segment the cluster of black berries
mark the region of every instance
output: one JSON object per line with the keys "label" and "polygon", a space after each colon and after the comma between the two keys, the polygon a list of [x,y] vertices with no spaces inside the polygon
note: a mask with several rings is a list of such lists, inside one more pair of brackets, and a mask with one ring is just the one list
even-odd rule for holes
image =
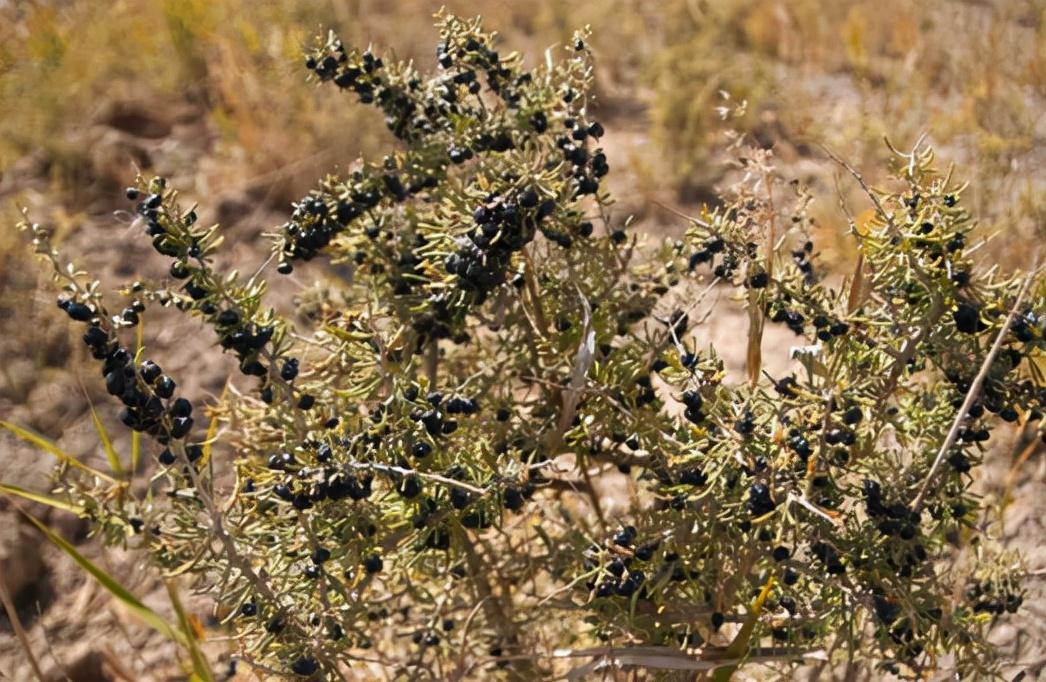
{"label": "cluster of black berries", "polygon": [[975,581],[966,589],[966,596],[973,604],[974,611],[978,613],[991,613],[997,615],[1005,613],[1016,613],[1023,602],[1023,598],[1020,594],[1007,590],[1000,590],[990,581]]}
{"label": "cluster of black berries", "polygon": [[696,425],[702,423],[705,419],[705,415],[702,411],[703,399],[699,392],[695,390],[688,390],[684,392],[681,400],[686,407],[684,411],[684,417],[690,422]]}
{"label": "cluster of black berries", "polygon": [[[655,540],[635,547],[630,556],[625,557],[615,556],[606,563],[603,576],[597,581],[590,581],[586,586],[596,598],[619,596],[628,598],[640,591],[640,598],[645,596],[645,591],[646,575],[643,571],[633,566],[636,561],[650,561],[661,544]],[[627,550],[631,549],[635,543],[637,532],[635,526],[623,526],[611,539],[612,545]],[[598,547],[593,547],[593,551],[598,551]]]}
{"label": "cluster of black berries", "polygon": [[488,195],[487,201],[473,212],[474,226],[467,234],[468,241],[462,244],[458,251],[447,257],[444,264],[448,273],[457,276],[457,286],[472,293],[474,302],[481,304],[492,290],[506,281],[512,255],[534,239],[536,226],[555,209],[555,202],[550,200],[541,202],[535,189],[528,190],[504,196],[497,194]]}
{"label": "cluster of black berries", "polygon": [[[1043,417],[1042,407],[1046,401],[1046,388],[1036,387],[1033,381],[1004,382],[990,376],[983,384],[977,401],[972,405],[967,414],[969,420],[978,420],[987,412],[996,415],[1005,422],[1015,422],[1021,417],[1016,406],[1022,406],[1027,412],[1027,423],[1035,422]],[[945,379],[956,389],[956,396],[951,403],[956,409],[961,406],[973,380],[971,367],[963,365],[944,368]],[[1022,362],[1023,355],[1017,348],[1005,347],[998,355],[991,371],[997,376],[1007,375]],[[982,443],[990,440],[990,432],[987,428],[967,426],[959,434],[961,441],[967,443]],[[962,458],[956,457],[956,462],[962,462]]]}
{"label": "cluster of black berries", "polygon": [[795,427],[789,430],[786,444],[799,458],[801,462],[805,463],[814,452],[807,438],[803,432]]}
{"label": "cluster of black berries", "polygon": [[[188,247],[183,246],[184,236],[163,231],[154,236],[154,245],[161,253],[178,258],[169,269],[173,278],[188,280],[184,286],[186,292],[199,309],[214,325],[222,347],[234,351],[239,361],[240,371],[249,376],[267,377],[269,371],[258,359],[259,353],[272,338],[276,328],[270,325],[258,325],[245,319],[235,305],[221,308],[215,302],[218,298],[203,276],[203,271],[187,265],[187,259],[201,256],[200,249],[194,238]],[[137,210],[147,222],[151,234],[164,209],[162,194],[156,193],[148,196],[138,204]],[[137,323],[137,314],[142,312],[133,305],[122,313],[123,322],[129,324]],[[195,214],[190,213],[180,218],[179,224],[188,229],[195,221]],[[161,176],[151,183],[161,191],[167,184]],[[128,188],[127,196],[133,200],[139,198],[140,192],[134,188]],[[302,396],[307,404],[311,400],[311,396]],[[264,395],[271,395],[271,388]],[[316,210],[313,204],[309,210]]]}
{"label": "cluster of black berries", "polygon": [[[340,41],[334,41],[308,58],[305,65],[324,81],[331,81],[341,88],[352,88],[364,104],[374,104],[384,111],[388,127],[398,137],[410,143],[438,134],[457,136],[457,120],[485,119],[486,115],[478,103],[472,109],[458,100],[458,87],[464,87],[474,95],[480,88],[475,69],[486,70],[490,88],[513,105],[521,99],[514,86],[522,87],[531,81],[527,73],[514,79],[512,70],[500,65],[498,54],[473,40],[461,47],[450,49],[443,45],[436,55],[444,69],[459,68],[458,72],[423,83],[419,78],[411,79],[405,88],[382,76],[382,60],[368,51],[350,58]],[[442,170],[449,164],[462,164],[481,152],[501,153],[517,147],[508,127],[495,127],[475,133],[474,139],[450,143],[440,159],[414,162],[411,153],[398,172],[387,163],[381,172],[357,172],[354,184],[339,195],[348,195],[351,201],[339,199],[333,190],[323,192],[323,199],[312,197],[299,203],[293,219],[284,226],[285,244],[281,272],[290,273],[294,259],[311,259],[351,222],[379,204],[383,196],[400,203],[413,193],[438,186]],[[547,129],[547,119],[542,111],[532,113],[532,120],[546,124],[534,126],[534,132],[541,134]],[[605,157],[594,168],[606,173]],[[602,127],[590,127],[593,134],[602,134]]]}
{"label": "cluster of black berries", "polygon": [[102,327],[100,314],[93,307],[69,298],[60,298],[57,305],[74,320],[88,323],[88,328],[82,337],[95,359],[103,360],[101,371],[109,394],[119,398],[125,406],[120,415],[121,421],[130,428],[153,436],[161,443],[183,438],[189,433],[193,424],[191,403],[184,398],[172,399],[176,386],[175,380],[163,373],[159,365],[148,359],[136,365],[131,351],[120,345],[117,338]]}
{"label": "cluster of black berries", "polygon": [[824,565],[830,575],[839,575],[845,573],[845,566],[841,561],[838,551],[830,545],[824,542],[819,541],[812,544],[810,548],[814,557]]}
{"label": "cluster of black berries", "polygon": [[[713,235],[704,240],[703,248],[692,253],[689,258],[688,263],[688,268],[691,272],[699,265],[706,263],[714,263],[715,256],[724,252],[726,247],[726,243],[723,238],[717,235]],[[723,262],[713,268],[716,272],[716,276],[722,276],[728,274],[733,268],[726,265],[727,255],[724,255]],[[729,259],[736,265],[732,256]]]}
{"label": "cluster of black berries", "polygon": [[[146,234],[153,238],[152,242],[155,249],[162,255],[182,257],[186,255],[172,240],[166,239],[168,232],[161,222],[161,218],[176,218],[165,214],[163,203],[163,192],[166,187],[166,180],[162,177],[156,177],[151,186],[157,190],[144,196],[138,188],[130,187],[126,189],[126,197],[132,201],[142,200],[136,205],[136,212],[143,218],[146,228]],[[187,226],[191,226],[196,220],[195,212],[190,212],[182,217]]]}
{"label": "cluster of black berries", "polygon": [[600,148],[591,154],[587,147],[587,138],[599,139],[604,133],[603,126],[597,122],[586,125],[572,118],[568,118],[564,123],[570,134],[557,137],[556,144],[561,151],[564,159],[567,163],[566,173],[569,177],[573,177],[577,185],[575,197],[594,194],[598,191],[601,178],[609,172],[606,155]]}
{"label": "cluster of black berries", "polygon": [[[335,466],[324,466],[312,467],[300,465],[292,453],[284,452],[269,456],[268,465],[271,470],[286,472],[286,476],[272,487],[272,492],[277,498],[292,505],[297,509],[302,510],[310,508],[315,504],[327,500],[335,502],[346,499],[357,501],[369,498],[373,492],[373,475],[369,473],[360,474]],[[317,455],[318,460],[324,456],[319,451]]]}
{"label": "cluster of black berries", "polygon": [[222,347],[233,351],[238,357],[241,372],[249,376],[265,377],[269,372],[258,359],[258,354],[271,339],[275,331],[274,327],[270,325],[260,326],[242,319],[236,310],[229,308],[215,314],[214,320],[219,336],[219,342]]}
{"label": "cluster of black berries", "polygon": [[502,63],[498,52],[488,47],[475,38],[469,38],[457,46],[452,46],[444,42],[438,43],[436,51],[437,61],[440,67],[448,71],[455,70],[453,77],[456,84],[465,86],[472,95],[478,94],[481,87],[476,74],[477,70],[485,71],[489,90],[496,94],[510,106],[517,106],[523,97],[519,87],[530,81],[529,73],[514,77],[513,71]]}
{"label": "cluster of black berries", "polygon": [[849,330],[849,324],[840,320],[832,321],[826,316],[822,315],[818,315],[813,318],[812,323],[816,330],[816,337],[822,341],[829,341],[836,337],[845,336]]}
{"label": "cluster of black berries", "polygon": [[1040,319],[1036,313],[1029,309],[1025,309],[1020,315],[1016,316],[1011,326],[1010,332],[1016,340],[1022,343],[1032,343],[1036,341],[1041,341],[1046,335],[1046,319]]}
{"label": "cluster of black berries", "polygon": [[791,255],[796,266],[803,275],[807,284],[813,284],[816,280],[813,268],[812,259],[813,243],[806,240],[801,249],[792,250]]}
{"label": "cluster of black berries", "polygon": [[[166,178],[156,177],[148,185],[156,191],[142,198],[142,192],[133,186],[126,189],[126,197],[133,201],[141,199],[136,206],[136,211],[145,222],[147,234],[152,237],[153,248],[162,255],[178,259],[171,267],[171,275],[177,279],[186,279],[192,275],[192,270],[185,262],[190,258],[199,258],[203,256],[203,249],[198,239],[189,232],[198,218],[193,210],[181,215],[174,214],[164,206],[164,191],[166,187]],[[185,286],[186,290],[195,301],[206,296],[197,283],[191,281]],[[167,228],[162,222],[167,221]]]}
{"label": "cluster of black berries", "polygon": [[921,519],[919,513],[909,510],[905,504],[899,503],[888,504],[884,500],[882,489],[880,483],[871,479],[865,479],[862,485],[866,511],[869,517],[876,522],[879,532],[887,536],[897,536],[905,540],[910,540],[918,536]]}
{"label": "cluster of black berries", "polygon": [[[330,206],[324,197],[312,195],[296,203],[290,220],[283,227],[285,239],[283,258],[279,271],[288,275],[292,270],[291,261],[299,259],[309,260],[330,243],[334,237],[346,229],[355,220],[380,203],[386,191],[394,200],[402,201],[407,195],[397,174],[391,172],[379,177],[371,177],[360,172],[344,198],[333,200]],[[392,193],[389,186],[398,191]]]}

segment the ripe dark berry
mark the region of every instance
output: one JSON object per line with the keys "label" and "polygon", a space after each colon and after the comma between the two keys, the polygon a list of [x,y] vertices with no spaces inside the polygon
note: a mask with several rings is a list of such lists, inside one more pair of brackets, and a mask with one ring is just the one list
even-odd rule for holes
{"label": "ripe dark berry", "polygon": [[509,487],[505,489],[504,496],[504,507],[512,511],[518,511],[524,506],[524,499],[519,489],[514,487]]}
{"label": "ripe dark berry", "polygon": [[624,547],[630,547],[636,536],[636,529],[632,526],[626,526],[613,536],[613,542],[618,545]]}
{"label": "ripe dark berry", "polygon": [[187,458],[190,462],[194,462],[202,458],[203,454],[203,447],[199,444],[187,445],[185,449]]}
{"label": "ripe dark berry", "polygon": [[772,557],[775,562],[781,562],[787,560],[791,555],[790,549],[784,546],[778,546],[773,549],[772,553]]}
{"label": "ripe dark berry", "polygon": [[188,417],[192,411],[192,406],[190,402],[184,398],[177,398],[168,410],[172,417]]}
{"label": "ripe dark berry", "polygon": [[410,476],[403,479],[398,487],[398,491],[400,495],[407,499],[411,499],[418,496],[422,490],[422,486],[420,480],[415,476]]}
{"label": "ripe dark berry", "polygon": [[138,189],[134,187],[128,187],[125,192],[127,199],[133,201],[139,199],[140,193]]}
{"label": "ripe dark berry", "polygon": [[364,559],[363,564],[365,571],[370,574],[375,574],[381,572],[384,566],[382,558],[376,554],[372,554]]}
{"label": "ripe dark berry", "polygon": [[782,582],[786,585],[790,586],[795,584],[799,578],[799,574],[790,568],[786,568],[782,576]]}
{"label": "ripe dark berry", "polygon": [[414,443],[411,450],[413,456],[417,458],[423,458],[427,456],[431,453],[432,447],[429,443],[423,441],[419,441]]}
{"label": "ripe dark berry", "polygon": [[291,358],[285,361],[281,369],[281,378],[285,381],[291,381],[295,379],[299,371],[299,360],[295,358]]}
{"label": "ripe dark berry", "polygon": [[86,345],[92,347],[102,347],[109,339],[108,335],[102,328],[92,326],[87,329],[83,336],[83,339]]}
{"label": "ripe dark berry", "polygon": [[725,615],[719,612],[714,612],[711,617],[711,624],[713,629],[717,630],[723,625],[725,621]]}
{"label": "ripe dark berry", "polygon": [[306,676],[310,676],[316,673],[319,669],[319,665],[315,658],[309,657],[302,657],[295,660],[291,667],[291,671],[297,675]]}
{"label": "ripe dark berry", "polygon": [[312,553],[310,558],[314,564],[321,565],[330,559],[331,555],[330,551],[328,549],[321,547],[317,547]]}
{"label": "ripe dark berry", "polygon": [[243,617],[254,617],[257,613],[257,607],[256,603],[252,601],[248,601],[241,606],[240,613]]}
{"label": "ripe dark berry", "polygon": [[953,319],[957,329],[961,332],[968,334],[975,334],[987,328],[987,325],[981,320],[979,308],[972,304],[965,302],[961,302],[956,306],[956,310],[953,313]]}
{"label": "ripe dark berry", "polygon": [[757,289],[765,288],[769,283],[769,275],[765,272],[759,272],[751,276],[748,281],[748,285],[752,288]]}
{"label": "ripe dark berry", "polygon": [[172,427],[170,433],[170,437],[177,439],[181,438],[188,434],[192,427],[193,423],[193,419],[190,417],[175,417],[172,421]]}
{"label": "ripe dark berry", "polygon": [[854,425],[859,423],[863,419],[863,414],[860,408],[854,405],[845,411],[842,417],[843,422],[848,425]]}
{"label": "ripe dark berry", "polygon": [[81,303],[73,301],[68,301],[63,307],[70,318],[76,321],[86,322],[95,316],[91,308]]}
{"label": "ripe dark berry", "polygon": [[748,509],[753,516],[762,516],[771,512],[776,508],[776,503],[772,500],[769,489],[764,483],[756,483],[751,486],[749,490],[749,500],[747,504]]}
{"label": "ripe dark berry", "polygon": [[168,399],[171,398],[176,387],[175,381],[170,377],[166,375],[161,375],[156,381],[154,385],[154,391],[157,396],[164,399]]}
{"label": "ripe dark berry", "polygon": [[648,542],[638,546],[635,550],[634,554],[635,558],[641,561],[647,561],[651,559],[658,548],[660,544],[659,541],[654,541]]}
{"label": "ripe dark berry", "polygon": [[300,409],[305,410],[309,410],[314,406],[315,402],[315,397],[311,395],[307,394],[303,394],[299,399],[297,404]]}
{"label": "ripe dark berry", "polygon": [[146,360],[142,364],[139,370],[140,375],[145,382],[151,384],[158,379],[162,373],[162,369],[154,362],[150,360]]}

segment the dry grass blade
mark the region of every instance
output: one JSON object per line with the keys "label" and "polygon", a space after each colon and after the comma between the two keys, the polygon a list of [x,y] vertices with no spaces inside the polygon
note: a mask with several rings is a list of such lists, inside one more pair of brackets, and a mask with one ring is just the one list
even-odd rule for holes
{"label": "dry grass blade", "polygon": [[850,286],[847,302],[847,313],[852,315],[855,312],[864,304],[867,293],[867,281],[864,270],[864,256],[863,252],[859,252],[857,256],[853,277]]}
{"label": "dry grass blade", "polygon": [[41,682],[45,680],[35,656],[31,648],[28,636],[20,619],[13,601],[4,584],[0,581],[0,601],[8,615],[9,620],[11,627],[23,650],[27,661],[33,671],[35,677]]}
{"label": "dry grass blade", "polygon": [[749,295],[748,318],[749,316],[748,338],[746,358],[746,369],[750,384],[754,387],[758,382],[761,375],[762,363],[761,345],[765,319],[762,311],[758,304],[757,297],[754,289],[749,289]]}

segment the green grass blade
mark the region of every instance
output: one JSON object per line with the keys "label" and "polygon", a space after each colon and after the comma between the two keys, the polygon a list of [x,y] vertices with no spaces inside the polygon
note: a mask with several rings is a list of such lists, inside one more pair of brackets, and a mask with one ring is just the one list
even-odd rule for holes
{"label": "green grass blade", "polygon": [[16,486],[4,484],[0,484],[0,493],[18,497],[33,502],[42,504],[78,515],[83,514],[83,508],[42,493],[38,493],[20,488]]}
{"label": "green grass blade", "polygon": [[132,431],[131,440],[131,465],[132,471],[137,470],[140,459],[141,447],[141,437],[140,433],[136,431]]}
{"label": "green grass blade", "polygon": [[123,476],[124,470],[117,454],[112,444],[111,440],[94,407],[89,397],[87,398],[93,422],[104,450],[111,469],[116,476]]}
{"label": "green grass blade", "polygon": [[54,544],[89,574],[114,597],[149,626],[167,638],[181,645],[187,646],[181,634],[173,629],[161,616],[141,602],[113,577],[81,554],[68,542],[29,513],[22,511],[24,515]]}
{"label": "green grass blade", "polygon": [[84,464],[65,452],[52,441],[37,433],[6,421],[0,421],[0,426],[11,432],[19,438],[49,453],[62,462],[115,484],[115,479],[108,475]]}
{"label": "green grass blade", "polygon": [[179,626],[186,640],[187,648],[191,658],[194,677],[204,682],[214,682],[214,677],[206,658],[199,647],[194,629],[178,596],[177,590],[172,582],[166,580],[164,583],[168,593],[170,601],[178,619]]}

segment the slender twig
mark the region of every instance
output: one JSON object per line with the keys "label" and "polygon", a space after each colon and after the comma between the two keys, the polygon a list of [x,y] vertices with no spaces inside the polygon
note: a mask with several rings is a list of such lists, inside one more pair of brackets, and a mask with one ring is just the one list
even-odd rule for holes
{"label": "slender twig", "polygon": [[1032,280],[1030,274],[1024,281],[1013,305],[970,387],[947,435],[939,450],[918,494],[912,504],[912,510],[916,512],[920,511],[926,494],[932,484],[945,457],[956,441],[961,427],[974,403],[980,394],[981,387],[1002,345]]}
{"label": "slender twig", "polygon": [[402,467],[368,462],[347,462],[344,466],[359,470],[371,470],[386,473],[393,473],[405,476],[414,476],[460,488],[481,496],[486,494],[491,490],[487,488],[480,488],[442,475],[424,472]]}

